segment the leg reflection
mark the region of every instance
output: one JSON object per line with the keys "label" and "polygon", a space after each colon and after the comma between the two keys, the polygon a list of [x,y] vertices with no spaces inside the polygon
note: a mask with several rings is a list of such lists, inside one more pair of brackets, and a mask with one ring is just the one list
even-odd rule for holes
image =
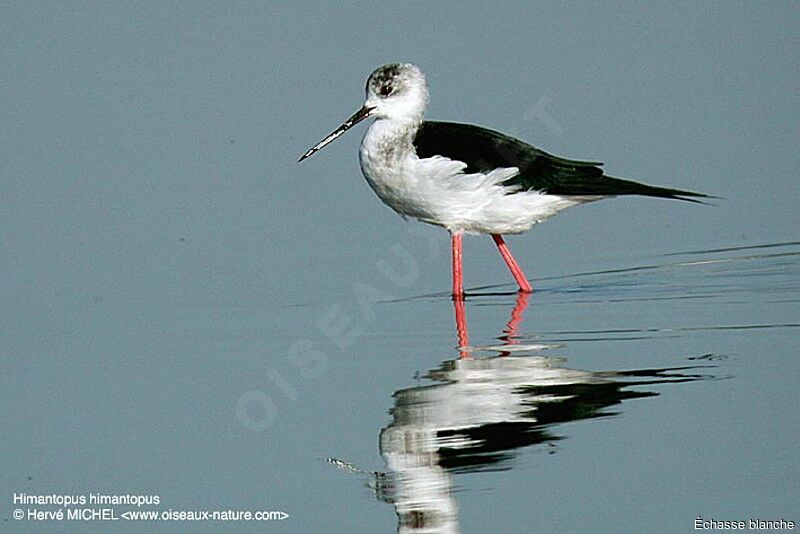
{"label": "leg reflection", "polygon": [[[518,293],[514,308],[511,313],[511,318],[507,323],[502,335],[499,339],[508,345],[519,344],[519,326],[522,321],[524,313],[528,305],[531,294],[524,292]],[[503,352],[501,356],[508,356],[510,352]]]}
{"label": "leg reflection", "polygon": [[[518,336],[519,325],[521,324],[525,310],[529,304],[531,293],[519,292],[511,313],[511,317],[507,323],[502,336],[498,337],[505,345],[511,345],[519,343]],[[471,358],[471,350],[469,344],[469,337],[466,314],[465,300],[457,298],[454,302],[454,307],[458,347],[461,359]],[[501,356],[507,356],[510,352],[502,352]]]}
{"label": "leg reflection", "polygon": [[469,358],[470,356],[468,330],[466,319],[465,303],[465,299],[453,299],[456,323],[458,347],[460,358]]}

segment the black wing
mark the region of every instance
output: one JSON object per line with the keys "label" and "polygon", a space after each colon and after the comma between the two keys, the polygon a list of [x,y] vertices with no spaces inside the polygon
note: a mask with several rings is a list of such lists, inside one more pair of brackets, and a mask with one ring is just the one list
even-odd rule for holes
{"label": "black wing", "polygon": [[568,196],[607,196],[632,194],[685,200],[698,202],[688,197],[708,197],[708,195],[668,188],[656,187],[604,175],[600,162],[571,160],[552,155],[522,141],[489,129],[467,124],[432,121],[423,121],[414,142],[418,157],[425,158],[439,155],[468,164],[465,173],[486,172],[499,167],[518,167],[520,174],[502,183],[518,190],[534,190],[550,194]]}

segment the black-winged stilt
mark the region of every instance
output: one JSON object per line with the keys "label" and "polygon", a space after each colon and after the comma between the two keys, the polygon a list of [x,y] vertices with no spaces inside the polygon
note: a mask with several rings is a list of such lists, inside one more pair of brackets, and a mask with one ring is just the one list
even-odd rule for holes
{"label": "black-winged stilt", "polygon": [[306,159],[340,136],[358,122],[370,117],[376,119],[368,129],[362,141],[359,152],[361,169],[369,184],[382,201],[402,216],[444,227],[451,233],[453,270],[453,299],[463,299],[462,234],[490,234],[522,292],[532,292],[532,287],[504,241],[502,235],[521,233],[568,207],[618,195],[640,195],[694,201],[691,197],[709,197],[705,194],[647,185],[604,175],[599,162],[569,160],[552,155],[512,137],[474,125],[422,120],[429,98],[425,77],[417,66],[410,64],[389,64],[377,69],[369,76],[366,86],[366,100],[361,108],[338,128],[304,154],[298,161]]}

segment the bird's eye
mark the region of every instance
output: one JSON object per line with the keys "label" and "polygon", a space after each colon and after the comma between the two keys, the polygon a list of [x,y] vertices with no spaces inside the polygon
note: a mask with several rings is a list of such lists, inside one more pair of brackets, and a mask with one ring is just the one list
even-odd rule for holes
{"label": "bird's eye", "polygon": [[380,95],[385,97],[390,95],[393,91],[393,89],[392,85],[388,84],[381,86],[380,91]]}

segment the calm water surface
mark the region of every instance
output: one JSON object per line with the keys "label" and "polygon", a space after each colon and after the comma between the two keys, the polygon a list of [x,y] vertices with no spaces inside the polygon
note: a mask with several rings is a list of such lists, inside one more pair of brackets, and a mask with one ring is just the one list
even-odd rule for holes
{"label": "calm water surface", "polygon": [[[390,285],[357,283],[338,299],[271,305],[259,296],[131,310],[128,304],[65,299],[43,317],[61,349],[61,359],[13,360],[3,391],[17,408],[5,417],[6,476],[17,492],[125,492],[160,495],[163,510],[245,509],[286,511],[290,518],[267,525],[237,523],[236,530],[367,532],[686,531],[696,519],[797,519],[798,471],[797,351],[800,243],[789,242],[682,252],[651,257],[637,265],[539,279],[533,295],[518,295],[507,285],[472,288],[462,310],[444,294],[401,296],[404,278],[424,275],[409,258],[394,263]],[[53,349],[46,338],[17,339],[18,343]],[[156,529],[183,532],[186,524],[161,522]],[[24,530],[58,527],[27,522],[13,525]],[[103,523],[84,523],[81,531],[106,531]],[[214,532],[222,526],[205,522],[191,526]],[[455,314],[462,314],[468,328],[457,331]],[[119,523],[119,531],[139,528]]]}

